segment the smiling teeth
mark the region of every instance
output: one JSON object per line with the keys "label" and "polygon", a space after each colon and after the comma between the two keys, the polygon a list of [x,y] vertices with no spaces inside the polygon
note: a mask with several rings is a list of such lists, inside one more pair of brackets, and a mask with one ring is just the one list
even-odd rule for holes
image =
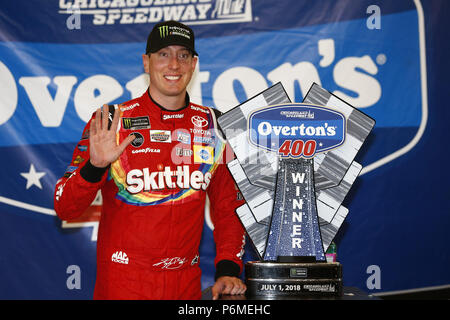
{"label": "smiling teeth", "polygon": [[179,76],[165,76],[166,79],[171,80],[177,80],[181,77]]}

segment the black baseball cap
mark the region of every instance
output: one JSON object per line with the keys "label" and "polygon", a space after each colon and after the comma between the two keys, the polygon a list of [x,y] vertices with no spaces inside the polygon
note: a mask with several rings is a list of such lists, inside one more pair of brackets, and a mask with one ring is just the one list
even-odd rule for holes
{"label": "black baseball cap", "polygon": [[147,42],[146,50],[146,54],[154,53],[165,47],[172,45],[178,45],[183,46],[190,50],[193,54],[198,56],[198,54],[195,50],[195,41],[194,34],[193,30],[189,27],[183,24],[172,20],[170,21],[161,22],[155,25],[148,37]]}

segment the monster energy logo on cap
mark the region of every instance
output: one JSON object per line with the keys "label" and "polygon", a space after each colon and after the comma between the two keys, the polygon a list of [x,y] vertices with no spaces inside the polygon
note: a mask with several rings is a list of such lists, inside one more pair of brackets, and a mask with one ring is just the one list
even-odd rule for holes
{"label": "monster energy logo on cap", "polygon": [[162,38],[166,38],[164,37],[168,36],[169,32],[169,28],[166,24],[165,26],[162,26],[158,27],[160,36]]}
{"label": "monster energy logo on cap", "polygon": [[149,35],[147,41],[146,54],[154,53],[165,47],[173,45],[177,45],[186,47],[189,50],[195,55],[199,55],[195,50],[195,46],[194,35],[193,30],[187,26],[181,23],[174,21],[167,21],[156,24]]}

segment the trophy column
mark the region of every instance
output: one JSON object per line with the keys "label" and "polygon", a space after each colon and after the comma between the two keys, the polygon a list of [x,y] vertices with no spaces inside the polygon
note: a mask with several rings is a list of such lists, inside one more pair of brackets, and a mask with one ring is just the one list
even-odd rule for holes
{"label": "trophy column", "polygon": [[247,295],[262,298],[268,298],[280,296],[340,296],[342,292],[342,266],[338,263],[326,263],[324,251],[319,226],[314,186],[314,171],[312,159],[287,159],[279,158],[275,197],[269,235],[264,256],[264,261],[247,263],[245,269],[247,289]]}
{"label": "trophy column", "polygon": [[277,176],[276,185],[275,198],[269,235],[264,256],[264,260],[284,262],[323,262],[326,260],[322,243],[318,220],[314,186],[314,172],[312,159],[288,159],[280,158],[278,162],[279,167]]}

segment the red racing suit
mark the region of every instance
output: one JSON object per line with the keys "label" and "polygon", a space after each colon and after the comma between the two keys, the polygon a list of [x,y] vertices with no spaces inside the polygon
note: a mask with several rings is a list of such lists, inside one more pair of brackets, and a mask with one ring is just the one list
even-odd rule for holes
{"label": "red racing suit", "polygon": [[[89,161],[89,128],[92,118],[85,127],[82,138],[75,149],[71,163],[64,175],[56,184],[54,202],[56,212],[61,219],[69,221],[78,217],[90,206],[100,188],[103,201],[98,233],[97,252],[97,276],[94,294],[94,299],[199,299],[201,295],[201,273],[198,252],[204,221],[205,200],[207,193],[210,203],[210,214],[214,227],[213,233],[216,246],[216,278],[223,275],[238,276],[242,269],[242,259],[244,240],[244,230],[235,212],[236,208],[243,204],[226,164],[234,156],[218,130],[216,118],[216,110],[191,103],[187,94],[185,107],[176,111],[169,111],[155,103],[147,92],[140,97],[129,101],[120,106],[120,122],[116,137],[118,144],[131,133],[137,137],[125,150],[120,157],[107,168],[96,168]],[[114,111],[110,106],[110,119]]]}

